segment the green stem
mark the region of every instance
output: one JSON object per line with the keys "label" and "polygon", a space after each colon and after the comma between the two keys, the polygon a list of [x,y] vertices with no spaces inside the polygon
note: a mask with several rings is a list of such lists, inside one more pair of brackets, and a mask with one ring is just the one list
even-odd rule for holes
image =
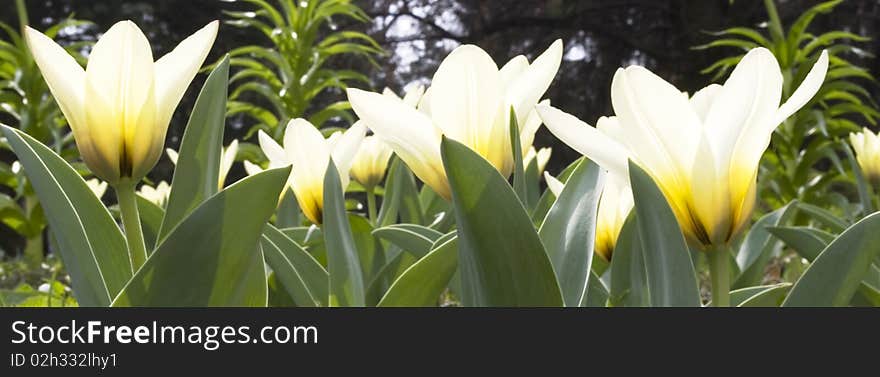
{"label": "green stem", "polygon": [[[24,258],[30,267],[37,268],[44,261],[44,250],[43,233],[41,229],[34,235],[26,239],[26,242],[24,252]],[[25,196],[25,213],[28,214],[28,219],[31,224],[35,226],[33,216],[36,207],[39,203],[37,199],[31,195]]]}
{"label": "green stem", "polygon": [[27,10],[25,5],[24,0],[16,0],[16,8],[21,30],[24,31],[26,26],[29,24]]}
{"label": "green stem", "polygon": [[712,305],[716,307],[730,307],[730,277],[729,268],[730,254],[726,245],[712,247],[707,250],[707,255],[710,269],[712,300]]}
{"label": "green stem", "polygon": [[376,196],[374,192],[374,188],[367,188],[366,190],[368,210],[368,215],[371,222],[376,226],[377,216],[376,200]]}
{"label": "green stem", "polygon": [[781,20],[778,14],[777,9],[773,1],[774,0],[764,0],[764,4],[770,20],[770,29],[773,36],[774,42],[777,42],[784,38],[784,33],[782,25]]}
{"label": "green stem", "polygon": [[137,271],[142,266],[146,260],[147,255],[138,210],[134,183],[124,182],[115,187],[119,204],[120,211],[127,242],[133,271]]}

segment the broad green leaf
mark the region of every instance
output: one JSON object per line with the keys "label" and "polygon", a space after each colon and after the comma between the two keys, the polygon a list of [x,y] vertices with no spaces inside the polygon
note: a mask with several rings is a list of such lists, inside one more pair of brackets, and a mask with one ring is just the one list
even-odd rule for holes
{"label": "broad green leaf", "polygon": [[400,252],[386,258],[387,262],[382,268],[367,285],[367,289],[366,296],[371,298],[378,297],[376,305],[393,282],[397,280],[410,266],[414,264],[417,260],[412,254]]}
{"label": "broad green leaf", "polygon": [[113,306],[166,306],[181,307],[204,306],[267,306],[267,289],[263,255],[259,243],[264,227],[275,208],[277,199],[289,175],[290,167],[269,170],[236,182],[210,198],[199,206],[170,232],[113,302]]}
{"label": "broad green leaf", "polygon": [[512,106],[509,112],[509,123],[508,128],[514,165],[513,170],[513,189],[525,208],[529,209],[527,189],[522,157],[522,148],[520,138],[520,128],[517,122],[517,117]]}
{"label": "broad green leaf", "polygon": [[798,254],[810,261],[813,261],[835,237],[834,235],[817,229],[806,227],[767,227],[768,231],[781,240],[788,246],[798,252]]}
{"label": "broad green leaf", "polygon": [[302,222],[302,214],[294,193],[291,188],[287,188],[282,198],[276,211],[275,225],[279,228],[286,228],[299,226]]}
{"label": "broad green leaf", "polygon": [[[365,286],[377,275],[386,264],[385,253],[379,239],[372,234],[374,228],[368,219],[357,214],[349,213],[348,218],[356,248],[358,253],[358,258]],[[381,297],[367,297],[368,302],[372,300],[371,305],[376,304]]]}
{"label": "broad green leaf", "polygon": [[451,189],[456,222],[458,226],[459,268],[462,280],[462,299],[465,306],[563,306],[562,296],[550,261],[527,213],[505,178],[485,160],[467,147],[451,139],[444,138],[441,144],[441,154]]}
{"label": "broad green leaf", "polygon": [[267,279],[267,289],[268,301],[267,306],[270,307],[298,307],[297,306],[293,299],[279,280],[275,272],[269,272]]}
{"label": "broad green leaf", "polygon": [[[770,229],[776,237],[782,240],[802,257],[812,263],[818,256],[837,236],[818,229],[806,227],[779,227]],[[880,273],[880,269],[876,265],[872,264],[868,273],[861,283],[853,302],[864,300],[875,306],[880,304]]]}
{"label": "broad green leaf", "polygon": [[533,158],[525,168],[524,174],[526,189],[526,208],[531,214],[539,200],[541,195],[540,188],[541,175],[538,170],[537,159]]}
{"label": "broad green leaf", "polygon": [[643,256],[646,269],[646,278],[651,306],[700,306],[701,302],[694,267],[684,239],[675,216],[664,196],[651,177],[634,163],[630,161],[629,168],[640,240],[643,247]]}
{"label": "broad green leaf", "polygon": [[447,240],[433,249],[426,255],[411,266],[393,283],[377,306],[405,306],[410,307],[435,306],[441,294],[446,288],[458,268],[458,252],[456,238]]}
{"label": "broad green leaf", "polygon": [[272,269],[276,277],[297,306],[306,307],[327,306],[329,283],[329,277],[327,271],[307,252],[298,244],[272,225],[267,225],[262,236],[261,243],[266,262]]}
{"label": "broad green leaf", "polygon": [[419,193],[417,189],[413,175],[403,162],[398,158],[394,157],[391,162],[388,175],[386,179],[385,193],[377,221],[381,226],[385,226],[397,223],[398,216],[404,223],[409,223],[424,224],[424,220],[421,207],[419,200]]}
{"label": "broad green leaf", "polygon": [[565,305],[574,307],[582,306],[587,293],[595,240],[597,209],[602,190],[601,171],[598,165],[589,160],[584,160],[573,171],[559,196],[551,208],[539,230],[539,234],[552,264],[563,295]]}
{"label": "broad green leaf", "polygon": [[140,196],[137,196],[137,203],[146,249],[149,254],[155,249],[160,227],[164,216],[164,210],[148,200]]}
{"label": "broad green leaf", "polygon": [[184,133],[173,177],[165,215],[160,230],[158,240],[164,239],[188,214],[218,191],[219,167],[222,150],[222,143],[226,112],[227,88],[229,65],[229,59],[227,55],[211,72],[198,96]]}
{"label": "broad green leaf", "polygon": [[873,191],[870,184],[866,180],[862,171],[849,145],[842,141],[839,149],[842,149],[846,155],[851,166],[855,179],[860,201],[862,205],[863,211],[866,214],[874,212],[873,197]]}
{"label": "broad green leaf", "polygon": [[871,262],[880,252],[880,231],[880,213],[875,213],[866,217],[850,227],[825,248],[795,284],[782,306],[843,306],[848,304],[871,266]]}
{"label": "broad green leaf", "polygon": [[742,272],[733,283],[733,288],[740,288],[760,284],[767,263],[771,258],[777,242],[766,228],[772,226],[777,226],[787,223],[796,211],[796,201],[792,201],[785,206],[763,216],[751,227],[736,255],[736,264]]}
{"label": "broad green leaf", "polygon": [[609,302],[611,306],[634,307],[645,307],[650,305],[649,299],[643,253],[638,233],[639,229],[635,212],[632,212],[624,223],[615,246],[611,260],[611,281],[609,293]]}
{"label": "broad green leaf", "polygon": [[749,287],[736,290],[730,292],[731,306],[740,307],[779,307],[792,285],[791,283],[780,283],[780,284],[757,286]]}
{"label": "broad green leaf", "polygon": [[442,234],[436,230],[419,225],[413,224],[395,224],[373,230],[373,235],[380,238],[388,241],[402,249],[411,253],[417,258],[423,257],[430,251],[433,244]]}
{"label": "broad green leaf", "polygon": [[318,243],[323,243],[323,233],[320,227],[314,225],[306,227],[296,227],[279,229],[281,232],[294,241],[303,246],[307,246]]}
{"label": "broad green leaf", "polygon": [[813,219],[819,223],[829,228],[833,232],[837,233],[842,232],[848,227],[847,223],[839,218],[829,211],[823,208],[810,204],[799,201],[797,205],[800,211],[806,213]]}
{"label": "broad green leaf", "polygon": [[331,159],[326,170],[323,185],[324,189],[323,196],[324,204],[323,223],[324,242],[327,252],[328,270],[330,279],[329,306],[365,306],[365,291],[362,271],[357,249],[345,208],[345,199],[337,169]]}
{"label": "broad green leaf", "polygon": [[60,157],[38,141],[18,130],[0,124],[0,130],[17,156],[40,201],[51,231],[57,242],[58,250],[71,281],[75,296],[81,306],[108,306],[132,275],[132,269],[127,250],[126,242],[119,228],[108,211],[77,172]]}
{"label": "broad green leaf", "polygon": [[[555,195],[547,188],[540,197],[531,212],[531,217],[536,227],[541,225],[553,204],[556,199]],[[581,157],[570,164],[556,177],[560,182],[565,183],[575,168],[585,159],[587,158]]]}
{"label": "broad green leaf", "polygon": [[599,277],[592,271],[590,270],[588,290],[585,299],[580,305],[584,307],[606,307],[606,303],[608,302],[609,293],[608,289]]}

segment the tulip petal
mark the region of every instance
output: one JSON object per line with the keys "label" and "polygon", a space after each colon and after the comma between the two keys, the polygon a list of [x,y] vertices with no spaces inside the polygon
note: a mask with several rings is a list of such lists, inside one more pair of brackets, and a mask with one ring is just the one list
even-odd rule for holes
{"label": "tulip petal", "polygon": [[157,108],[160,115],[158,122],[166,127],[174,111],[208,54],[216,38],[219,23],[215,20],[205,26],[179,43],[174,49],[155,62]]}
{"label": "tulip petal", "polygon": [[244,160],[243,163],[244,168],[248,176],[255,175],[265,170],[263,168],[258,165],[251,162],[247,160]]}
{"label": "tulip petal", "polygon": [[223,151],[220,162],[219,167],[218,185],[222,191],[227,175],[235,161],[238,151],[238,140],[233,140]]}
{"label": "tulip petal", "polygon": [[531,110],[544,94],[555,77],[561,63],[563,52],[562,40],[556,39],[547,50],[540,55],[510,83],[506,90],[507,103],[513,107],[517,115],[518,120],[521,126]]}
{"label": "tulip petal", "polygon": [[166,148],[165,150],[168,157],[171,162],[175,165],[177,164],[178,159],[179,155],[178,152],[170,148]]}
{"label": "tulip petal", "polygon": [[701,121],[705,122],[710,109],[722,87],[721,85],[715,84],[711,84],[696,92],[689,101],[696,114],[697,114]]}
{"label": "tulip petal", "polygon": [[699,118],[692,108],[686,95],[664,80],[643,67],[633,66],[625,69],[618,69],[612,81],[611,95],[613,107],[621,125],[622,141],[633,154],[639,165],[655,178],[680,187],[686,185],[684,175],[690,170],[695,153],[701,128]]}
{"label": "tulip petal", "polygon": [[826,73],[828,72],[829,60],[828,52],[823,50],[820,56],[800,85],[779,109],[774,122],[773,128],[793,114],[807,103],[818,91],[824,82]]}
{"label": "tulip petal", "polygon": [[327,142],[319,130],[306,120],[301,118],[290,120],[286,128],[284,136],[284,150],[292,166],[291,171],[290,183],[302,211],[313,222],[319,225],[322,221],[323,195],[323,180],[330,157],[330,150]]}
{"label": "tulip petal", "polygon": [[418,85],[418,86],[406,92],[406,93],[403,99],[404,103],[414,108],[416,108],[421,100],[425,92],[425,87],[422,85]]}
{"label": "tulip petal", "polygon": [[564,184],[560,181],[545,171],[543,174],[549,190],[557,197],[561,194],[564,188]]}
{"label": "tulip petal", "polygon": [[353,109],[360,119],[366,122],[374,133],[380,136],[409,167],[416,176],[445,198],[450,198],[450,193],[440,154],[440,139],[430,118],[425,114],[402,103],[379,94],[352,88],[348,88],[347,95]]}
{"label": "tulip petal", "polygon": [[421,112],[429,116],[430,118],[431,113],[430,109],[431,95],[431,89],[429,86],[425,91],[420,100],[416,108]]}
{"label": "tulip petal", "polygon": [[586,156],[604,168],[615,174],[627,177],[629,153],[625,147],[604,133],[569,114],[548,105],[540,105],[535,108],[547,127],[554,135],[576,151]]}
{"label": "tulip petal", "polygon": [[[532,147],[535,135],[542,124],[542,121],[536,110],[532,108],[529,113],[524,123],[525,124],[520,124],[521,130],[520,136],[521,150],[525,153]],[[550,105],[550,100],[544,100],[539,103],[539,105]]]}
{"label": "tulip petal", "polygon": [[78,148],[85,161],[95,174],[105,179],[116,175],[116,166],[103,158],[99,158],[89,131],[85,108],[85,85],[86,75],[84,70],[66,50],[42,33],[26,26],[24,36],[29,48],[49,88],[71,128]]}
{"label": "tulip petal", "polygon": [[601,255],[609,261],[621,230],[634,205],[631,188],[627,182],[627,178],[612,174],[608,174],[608,178],[606,180],[602,190],[596,217],[596,230],[595,251]]}
{"label": "tulip petal", "polygon": [[707,131],[704,135],[701,139],[691,175],[691,184],[690,191],[693,203],[691,210],[686,213],[679,214],[679,222],[690,221],[700,226],[683,226],[683,230],[702,244],[723,244],[727,242],[731,225],[732,212],[729,182],[726,176],[727,172],[727,166],[721,168],[715,164],[720,157],[715,155],[724,152],[714,151]]}
{"label": "tulip petal", "polygon": [[[148,155],[153,144],[138,137],[145,133],[148,140],[152,141],[155,116],[155,103],[153,95],[153,60],[151,48],[146,38],[139,28],[131,21],[122,21],[113,25],[96,43],[92,49],[86,69],[86,113],[90,134],[96,148],[108,161],[118,161],[117,171],[122,175],[135,175],[133,169],[144,170],[144,165],[153,165],[161,152],[160,148],[154,154],[154,161],[150,164]],[[143,140],[137,144],[134,140]]]}
{"label": "tulip petal", "polygon": [[25,28],[25,38],[33,56],[48,86],[65,116],[68,120],[78,143],[88,141],[88,133],[83,130],[87,125],[85,121],[84,105],[85,91],[85,71],[65,49],[40,32],[29,27]]}
{"label": "tulip petal", "polygon": [[465,45],[457,48],[445,58],[433,77],[431,89],[431,116],[436,125],[442,130],[444,135],[464,144],[488,160],[500,171],[504,161],[513,157],[504,155],[501,149],[505,144],[509,152],[509,132],[506,124],[497,120],[501,110],[500,76],[497,67],[492,59],[484,50],[472,45]]}
{"label": "tulip petal", "polygon": [[[716,178],[726,180],[726,185],[728,200],[723,203],[738,209],[753,182],[754,172],[757,168],[758,160],[769,142],[771,130],[767,127],[777,110],[783,85],[783,78],[776,59],[768,49],[756,48],[747,53],[733,71],[715,98],[706,119],[705,131],[715,159]],[[725,195],[717,191],[715,195]],[[728,219],[733,213],[727,213]]]}
{"label": "tulip petal", "polygon": [[505,89],[505,91],[509,88],[518,77],[529,68],[529,63],[527,58],[522,55],[518,55],[507,62],[499,71],[501,82]]}
{"label": "tulip petal", "polygon": [[284,149],[273,139],[267,134],[261,130],[258,133],[258,139],[261,149],[269,161],[269,169],[277,168],[289,165],[290,161]]}
{"label": "tulip petal", "polygon": [[359,148],[365,137],[366,131],[366,127],[363,121],[357,121],[341,135],[331,150],[331,156],[337,168],[343,188],[343,190],[348,186],[349,180],[349,171]]}

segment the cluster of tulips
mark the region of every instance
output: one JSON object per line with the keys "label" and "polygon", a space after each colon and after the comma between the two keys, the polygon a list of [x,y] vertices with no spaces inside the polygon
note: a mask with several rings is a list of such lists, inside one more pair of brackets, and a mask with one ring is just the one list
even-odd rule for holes
{"label": "cluster of tulips", "polygon": [[[559,39],[532,61],[519,55],[500,67],[483,49],[472,45],[459,46],[442,61],[429,86],[411,89],[402,98],[387,89],[382,93],[350,88],[345,94],[360,121],[327,137],[304,118],[288,121],[281,144],[262,131],[257,136],[268,165],[244,161],[249,177],[224,189],[225,178],[236,157],[238,141],[224,148],[211,144],[211,153],[182,149],[205,133],[204,140],[222,141],[223,115],[211,116],[196,130],[196,111],[222,113],[225,98],[210,104],[205,91],[214,82],[209,78],[193,112],[181,152],[167,151],[177,168],[173,184],[140,184],[161,157],[172,113],[207,56],[219,29],[216,22],[206,25],[155,62],[147,38],[132,21],[114,24],[95,44],[84,70],[59,44],[32,28],[25,35],[34,57],[70,125],[83,161],[100,180],[88,184],[102,194],[106,184],[116,190],[127,252],[119,283],[111,285],[104,259],[118,261],[118,256],[98,256],[102,244],[88,228],[92,219],[79,208],[76,217],[104,280],[100,299],[88,300],[88,266],[72,252],[63,255],[81,305],[265,304],[261,299],[178,301],[156,297],[168,283],[159,281],[165,270],[197,275],[196,270],[216,268],[198,257],[186,267],[173,267],[169,243],[188,242],[188,249],[215,250],[215,260],[229,265],[243,257],[224,253],[250,254],[259,245],[268,263],[267,238],[302,279],[290,284],[275,263],[269,264],[299,306],[306,295],[319,305],[365,305],[364,273],[349,245],[351,238],[343,196],[351,177],[367,194],[370,221],[378,228],[375,199],[394,154],[426,187],[450,205],[446,221],[456,221],[448,235],[432,230],[430,225],[409,230],[429,243],[416,262],[385,286],[380,303],[419,304],[405,299],[422,288],[435,304],[440,292],[453,291],[465,305],[552,305],[585,306],[593,290],[606,290],[600,305],[620,303],[605,287],[616,279],[615,270],[595,271],[594,254],[607,264],[616,262],[618,250],[640,239],[642,254],[620,256],[641,261],[652,305],[700,305],[698,294],[683,301],[664,301],[659,288],[676,289],[669,281],[685,278],[685,295],[697,290],[689,250],[706,253],[712,276],[712,304],[731,305],[729,263],[754,215],[759,164],[776,127],[806,104],[822,86],[830,60],[824,51],[795,91],[782,102],[783,76],[774,55],[760,47],[748,52],[723,84],[713,84],[688,95],[640,65],[619,69],[614,75],[610,92],[614,114],[598,119],[595,128],[542,99],[562,64],[563,46]],[[223,204],[261,213],[254,225],[226,224],[206,233],[218,238],[241,238],[238,250],[189,235],[201,231],[186,220],[223,194],[261,179],[268,182],[264,191],[253,190]],[[310,241],[267,225],[277,206],[289,199],[291,192],[312,233],[323,231],[326,259],[296,254],[284,247],[306,250]],[[563,178],[543,171],[552,151],[533,147],[534,134],[543,124],[560,140],[587,158],[575,162]],[[532,162],[547,183],[548,209],[535,226],[519,227],[535,204],[524,204],[519,178]],[[851,136],[863,173],[873,181],[880,180],[880,136],[867,131]],[[38,149],[23,135],[5,126],[3,131],[28,171],[59,168],[22,156]],[[216,269],[207,280],[170,288],[176,298],[196,296],[200,285],[247,279],[252,270],[215,277],[227,270]],[[138,196],[166,209],[157,235],[144,237],[146,218]],[[195,172],[212,182],[178,189],[179,175]],[[42,202],[69,190],[63,183],[57,192],[37,187]],[[183,212],[171,210],[177,197],[193,196]],[[60,249],[79,247],[59,228]],[[671,240],[681,246],[678,257],[660,249]],[[378,243],[410,251],[407,242],[393,239]],[[308,269],[323,272],[315,289],[308,281]],[[213,171],[199,172],[192,166],[205,166],[202,160],[212,160]],[[672,233],[650,233],[651,220]],[[659,276],[666,263],[686,263]],[[662,203],[647,203],[651,194],[661,193]],[[387,181],[383,201],[392,200]],[[626,225],[637,216],[639,224],[628,230]],[[431,270],[417,276],[418,268]]]}

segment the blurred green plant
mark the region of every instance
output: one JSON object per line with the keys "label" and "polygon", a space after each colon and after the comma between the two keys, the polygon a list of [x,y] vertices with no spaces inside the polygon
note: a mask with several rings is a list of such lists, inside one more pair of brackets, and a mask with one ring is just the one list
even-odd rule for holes
{"label": "blurred green plant", "polygon": [[366,22],[370,19],[358,6],[347,0],[276,0],[275,5],[263,0],[242,0],[256,6],[253,11],[223,11],[231,18],[225,23],[232,26],[258,30],[270,41],[270,46],[250,45],[237,48],[230,52],[232,67],[238,68],[229,81],[234,87],[228,103],[228,116],[245,115],[257,121],[246,138],[261,128],[278,141],[288,120],[304,116],[319,129],[329,119],[340,118],[350,123],[354,121],[348,102],[343,100],[321,107],[314,104],[317,97],[331,93],[340,93],[352,82],[370,83],[367,76],[354,70],[333,68],[332,61],[343,56],[363,58],[375,65],[374,57],[383,51],[371,37],[361,32],[337,29],[340,19]]}
{"label": "blurred green plant", "polygon": [[748,50],[758,47],[766,47],[776,56],[783,74],[783,99],[787,98],[799,85],[824,49],[828,51],[830,58],[830,67],[823,86],[810,102],[776,129],[771,146],[764,155],[759,175],[759,197],[766,210],[778,208],[795,199],[829,208],[837,208],[841,214],[854,212],[848,194],[856,192],[857,182],[852,178],[851,165],[840,162],[849,148],[842,142],[849,133],[861,130],[860,122],[875,125],[878,117],[877,105],[863,84],[876,81],[868,70],[848,60],[849,57],[869,58],[873,56],[855,45],[870,39],[844,30],[833,30],[817,35],[808,32],[809,26],[818,15],[832,12],[843,0],[826,1],[805,10],[786,31],[779,17],[776,6],[772,0],[764,0],[769,21],[760,25],[759,29],[735,27],[711,34],[719,39],[693,48],[699,50],[722,47],[741,48],[742,53],[719,60],[703,70],[703,74],[712,74],[714,82],[721,79],[735,66]]}
{"label": "blurred green plant", "polygon": [[[68,160],[72,160],[78,155],[69,128],[31,55],[20,30],[4,23],[0,24],[5,39],[0,39],[0,113],[19,129],[40,141]],[[30,266],[37,266],[42,261],[44,248],[43,233],[46,223],[42,210],[26,177],[16,164],[0,161],[0,186],[7,188],[0,191],[0,222],[25,239],[24,255]],[[88,26],[90,22],[69,17],[49,27],[44,33],[54,39],[64,28]],[[19,24],[22,29],[29,23],[24,0],[16,0]],[[65,48],[79,60],[83,59],[79,51],[93,43],[86,41],[70,43]],[[0,140],[0,148],[9,150],[9,145],[4,140]],[[12,246],[4,242],[0,247],[8,251]]]}

